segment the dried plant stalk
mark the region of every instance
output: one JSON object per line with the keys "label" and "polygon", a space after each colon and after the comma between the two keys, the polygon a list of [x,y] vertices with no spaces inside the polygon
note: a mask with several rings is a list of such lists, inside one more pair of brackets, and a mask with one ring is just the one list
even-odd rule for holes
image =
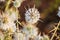
{"label": "dried plant stalk", "polygon": [[53,40],[54,37],[57,31],[60,24],[60,20],[56,28],[56,29],[53,34],[51,38],[51,40]]}
{"label": "dried plant stalk", "polygon": [[5,11],[7,11],[9,7],[9,3],[10,4],[12,0],[8,0],[6,4]]}

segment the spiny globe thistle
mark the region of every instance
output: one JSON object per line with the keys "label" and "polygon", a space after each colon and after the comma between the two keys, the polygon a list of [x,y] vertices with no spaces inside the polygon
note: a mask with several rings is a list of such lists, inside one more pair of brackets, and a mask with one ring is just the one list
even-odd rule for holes
{"label": "spiny globe thistle", "polygon": [[40,14],[38,10],[38,8],[37,10],[34,6],[33,8],[29,8],[26,12],[25,14],[25,18],[26,22],[32,24],[36,23],[39,19],[40,18]]}

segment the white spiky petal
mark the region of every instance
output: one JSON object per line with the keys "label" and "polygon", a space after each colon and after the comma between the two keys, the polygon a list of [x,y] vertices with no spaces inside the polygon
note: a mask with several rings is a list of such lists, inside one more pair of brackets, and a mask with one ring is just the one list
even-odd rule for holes
{"label": "white spiky petal", "polygon": [[38,10],[35,8],[31,8],[27,10],[25,14],[25,18],[26,22],[32,24],[36,23],[39,19],[40,18],[40,14]]}

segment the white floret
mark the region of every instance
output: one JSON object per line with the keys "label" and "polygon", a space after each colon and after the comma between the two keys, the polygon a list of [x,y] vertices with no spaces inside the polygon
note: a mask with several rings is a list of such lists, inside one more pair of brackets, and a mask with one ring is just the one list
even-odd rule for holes
{"label": "white floret", "polygon": [[31,8],[27,10],[25,14],[25,18],[26,22],[31,23],[29,24],[34,24],[35,23],[39,20],[40,16],[40,15],[39,11],[35,8]]}
{"label": "white floret", "polygon": [[36,28],[34,27],[36,26],[28,25],[26,26],[22,29],[22,31],[27,37],[31,38],[32,37],[33,38],[37,36],[38,34],[38,29]]}

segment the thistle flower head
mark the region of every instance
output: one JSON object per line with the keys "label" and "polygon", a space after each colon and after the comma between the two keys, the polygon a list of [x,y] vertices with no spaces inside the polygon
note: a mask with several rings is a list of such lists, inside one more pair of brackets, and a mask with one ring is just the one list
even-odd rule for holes
{"label": "thistle flower head", "polygon": [[25,18],[26,22],[32,24],[36,23],[39,19],[40,18],[40,14],[38,10],[35,8],[31,8],[27,10],[25,14]]}
{"label": "thistle flower head", "polygon": [[14,22],[14,21],[18,19],[17,14],[19,14],[11,10],[8,10],[8,11],[4,13],[1,15],[0,16],[0,29],[7,31],[5,30],[11,30],[13,32],[17,31],[16,30],[16,26]]}

